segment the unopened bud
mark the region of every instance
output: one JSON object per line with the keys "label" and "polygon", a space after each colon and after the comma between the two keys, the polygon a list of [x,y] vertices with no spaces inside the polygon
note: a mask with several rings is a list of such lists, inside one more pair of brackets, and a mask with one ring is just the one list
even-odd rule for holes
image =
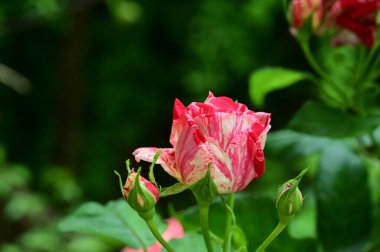
{"label": "unopened bud", "polygon": [[[290,7],[292,26],[292,31],[295,35],[299,29],[305,29],[311,32],[316,30],[320,25],[322,21],[323,10],[322,7],[322,0],[293,0]],[[304,27],[305,25],[310,27]]]}
{"label": "unopened bud", "polygon": [[278,211],[278,215],[281,222],[285,223],[289,222],[302,207],[303,203],[303,197],[301,192],[298,188],[298,185],[303,175],[307,170],[303,170],[301,174],[294,179],[292,179],[283,184],[278,190],[276,197],[276,207]]}
{"label": "unopened bud", "polygon": [[152,219],[155,211],[155,206],[159,198],[159,193],[157,188],[151,182],[147,180],[143,177],[137,172],[132,171],[129,175],[123,188],[124,193],[124,197],[130,206],[136,211],[137,211],[140,216],[145,219]]}

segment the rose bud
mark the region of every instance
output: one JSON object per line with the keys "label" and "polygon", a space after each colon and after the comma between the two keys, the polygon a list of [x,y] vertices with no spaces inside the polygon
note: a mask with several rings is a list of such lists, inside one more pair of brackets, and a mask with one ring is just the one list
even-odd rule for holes
{"label": "rose bud", "polygon": [[[254,179],[260,177],[264,172],[265,168],[264,147],[267,133],[270,128],[270,114],[248,110],[246,105],[235,102],[227,97],[216,97],[210,92],[208,97],[204,103],[193,102],[187,108],[177,99],[174,104],[172,128],[170,138],[170,142],[173,148],[161,148],[162,151],[156,163],[161,165],[165,171],[185,185],[192,185],[205,177],[209,166],[211,178],[214,182],[219,193],[228,193],[241,191]],[[152,162],[154,156],[158,149],[154,147],[136,149],[133,153],[137,161],[142,160]]]}
{"label": "rose bud", "polygon": [[151,182],[147,180],[143,177],[137,172],[132,171],[129,175],[123,188],[124,196],[125,199],[132,208],[139,213],[140,216],[145,219],[153,217],[155,210],[155,206],[159,199],[159,194],[158,190]]}
{"label": "rose bud", "polygon": [[295,216],[295,215],[301,208],[303,204],[303,199],[301,191],[299,190],[297,186],[293,185],[290,183],[284,183],[286,184],[282,185],[278,191],[276,198],[276,206],[278,210],[278,214],[280,221],[285,223]]}
{"label": "rose bud", "polygon": [[279,188],[277,192],[276,199],[276,207],[278,211],[278,215],[281,223],[288,223],[302,207],[303,203],[303,197],[301,192],[298,188],[298,185],[301,180],[303,175],[309,170],[305,168],[297,177],[288,181],[281,186]]}
{"label": "rose bud", "polygon": [[311,23],[312,27],[314,30],[320,25],[322,18],[322,9],[321,0],[294,0],[291,4],[291,16],[293,27],[293,29],[297,30],[301,28],[307,19],[311,18]]}

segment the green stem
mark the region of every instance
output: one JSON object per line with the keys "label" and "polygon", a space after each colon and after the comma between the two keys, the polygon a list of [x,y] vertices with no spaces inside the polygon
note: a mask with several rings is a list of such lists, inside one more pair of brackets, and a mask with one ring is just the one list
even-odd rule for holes
{"label": "green stem", "polygon": [[210,237],[213,242],[222,246],[223,246],[224,242],[225,241],[211,231],[208,233],[210,233]]}
{"label": "green stem", "polygon": [[228,203],[226,203],[227,210],[225,222],[226,226],[225,227],[225,232],[224,241],[223,252],[230,252],[231,247],[231,243],[233,231],[232,224],[234,227],[235,223],[235,219],[233,214],[234,200],[234,193],[229,194]]}
{"label": "green stem", "polygon": [[275,229],[272,232],[266,239],[258,248],[256,251],[257,252],[263,252],[266,247],[280,234],[287,225],[287,223],[285,223],[279,222]]}
{"label": "green stem", "polygon": [[329,79],[329,77],[328,75],[321,67],[317,62],[311,52],[308,43],[303,41],[299,41],[301,46],[301,48],[306,58],[312,67],[321,77],[325,79]]}
{"label": "green stem", "polygon": [[[327,80],[341,97],[347,104],[347,100],[349,103],[351,102],[345,91],[340,87],[335,82],[330,76],[327,72],[324,71],[324,70],[316,60],[311,52],[308,42],[306,41],[299,40],[300,45],[303,52],[305,56],[309,63],[316,73],[318,73],[323,79]],[[337,100],[338,102],[339,104],[339,100]]]}
{"label": "green stem", "polygon": [[213,250],[211,242],[209,229],[208,220],[210,204],[199,204],[200,218],[200,223],[202,232],[206,247],[208,252],[213,252]]}
{"label": "green stem", "polygon": [[149,219],[151,220],[145,220],[150,230],[155,237],[162,245],[168,252],[175,252],[173,248],[164,240],[160,233],[157,229],[155,225],[154,224],[153,219]]}

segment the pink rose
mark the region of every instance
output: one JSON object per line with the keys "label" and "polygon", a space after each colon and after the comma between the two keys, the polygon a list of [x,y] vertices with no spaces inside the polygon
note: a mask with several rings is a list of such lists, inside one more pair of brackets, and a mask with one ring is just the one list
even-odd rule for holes
{"label": "pink rose", "polygon": [[[181,224],[177,219],[173,218],[170,218],[166,220],[168,224],[168,225],[162,236],[166,241],[169,241],[173,239],[178,239],[183,237],[184,236],[184,232],[183,228]],[[162,245],[158,242],[157,242],[147,249],[147,252],[161,252],[162,248]],[[144,250],[142,249],[137,249],[125,248],[120,252],[144,252]]]}
{"label": "pink rose", "polygon": [[[211,176],[217,186],[219,193],[228,193],[240,191],[246,187],[253,179],[261,176],[265,171],[264,147],[267,133],[270,128],[270,114],[250,111],[245,105],[238,103],[227,97],[216,97],[210,92],[208,97],[204,103],[193,102],[187,108],[177,99],[174,105],[172,127],[170,141],[173,148],[164,148],[157,162],[167,172],[181,183],[187,185],[191,185],[204,177],[211,163]],[[159,149],[152,147],[147,148],[139,148],[133,152],[137,161],[144,160],[152,163],[154,155]]]}

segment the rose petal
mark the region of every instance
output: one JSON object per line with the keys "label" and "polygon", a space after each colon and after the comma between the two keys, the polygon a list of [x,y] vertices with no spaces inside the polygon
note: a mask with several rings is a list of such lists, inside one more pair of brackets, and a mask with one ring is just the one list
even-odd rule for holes
{"label": "rose petal", "polygon": [[207,99],[205,100],[204,104],[213,106],[216,112],[217,111],[239,111],[243,112],[248,110],[248,107],[247,109],[246,105],[235,102],[230,98],[228,97],[223,96],[221,97],[214,97],[212,93],[210,91]]}
{"label": "rose petal", "polygon": [[252,129],[252,135],[253,133],[255,137],[259,138],[261,146],[261,149],[264,149],[267,135],[271,127],[270,122],[270,114],[261,112],[257,112],[259,113],[255,113],[255,118],[256,120],[251,129]]}
{"label": "rose petal", "polygon": [[202,133],[198,128],[194,122],[190,120],[191,121],[187,121],[187,125],[183,128],[182,133],[179,138],[177,144],[175,148],[176,157],[176,164],[180,167],[179,171],[181,175],[182,181],[186,184],[191,184],[197,181],[204,176],[207,170],[207,166],[211,161],[210,156],[205,143],[204,144],[205,139]]}
{"label": "rose petal", "polygon": [[[166,172],[181,182],[181,177],[176,165],[174,149],[170,148],[163,148],[160,150],[162,150],[160,155],[156,163],[161,165]],[[136,149],[133,153],[137,162],[141,162],[139,161],[142,160],[149,162],[153,162],[154,155],[156,154],[159,149],[160,148],[152,147],[146,147],[144,148],[140,148]]]}
{"label": "rose petal", "polygon": [[178,136],[181,134],[182,130],[183,127],[186,122],[186,121],[183,116],[183,114],[187,111],[186,107],[182,104],[180,100],[176,99],[174,104],[173,111],[173,119],[171,131],[170,140],[171,145],[174,147],[176,146],[178,140]]}
{"label": "rose petal", "polygon": [[232,162],[233,172],[233,184],[231,190],[237,192],[245,188],[257,175],[257,170],[261,171],[262,167],[256,167],[254,163],[255,156],[256,156],[259,144],[252,138],[252,134],[245,132],[241,132],[240,134],[236,135],[231,143],[228,148],[227,152],[230,157]]}
{"label": "rose petal", "polygon": [[[184,235],[184,230],[181,224],[177,219],[173,218],[170,218],[165,221],[169,224],[162,235],[162,237],[166,240],[164,241],[169,241],[173,239],[179,239],[183,237]],[[162,250],[162,245],[158,242],[157,242],[147,249],[147,252],[161,252]],[[144,252],[144,250],[142,249],[137,249],[125,248],[120,252]]]}
{"label": "rose petal", "polygon": [[188,107],[190,115],[194,118],[198,116],[203,115],[212,114],[218,112],[223,112],[238,111],[243,112],[248,110],[247,106],[246,105],[234,102],[231,98],[227,97],[214,97],[211,91],[208,97],[204,103],[195,102],[191,103]]}
{"label": "rose petal", "polygon": [[167,228],[162,235],[165,240],[168,241],[172,239],[178,239],[184,236],[184,230],[181,224],[177,219],[173,218],[170,218],[165,221],[168,223],[168,227]]}

